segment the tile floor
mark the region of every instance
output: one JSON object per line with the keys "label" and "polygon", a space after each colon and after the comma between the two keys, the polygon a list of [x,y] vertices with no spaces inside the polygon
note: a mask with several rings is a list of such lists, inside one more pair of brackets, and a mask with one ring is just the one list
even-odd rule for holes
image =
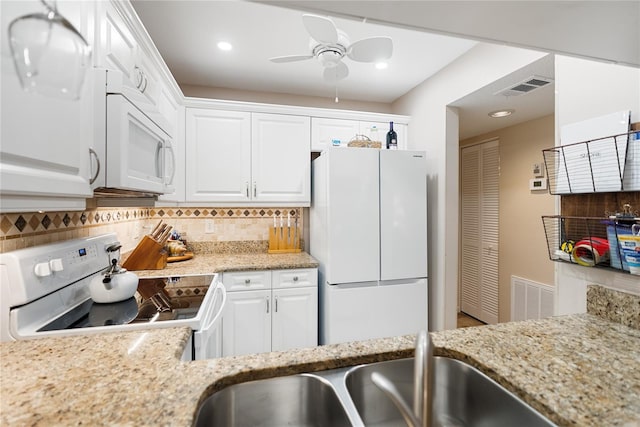
{"label": "tile floor", "polygon": [[485,325],[485,323],[478,320],[464,313],[460,312],[459,311],[457,318],[457,327],[460,328]]}

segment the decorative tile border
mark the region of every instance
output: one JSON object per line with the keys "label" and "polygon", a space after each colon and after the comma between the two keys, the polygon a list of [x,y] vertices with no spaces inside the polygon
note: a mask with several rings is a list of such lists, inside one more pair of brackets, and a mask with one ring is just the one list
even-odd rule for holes
{"label": "decorative tile border", "polygon": [[49,233],[74,230],[95,226],[99,226],[146,219],[150,218],[150,208],[98,208],[79,212],[57,212],[35,213],[12,213],[0,215],[0,240],[33,236]]}
{"label": "decorative tile border", "polygon": [[150,209],[150,218],[201,218],[205,217],[220,218],[269,218],[274,215],[278,216],[282,215],[286,216],[288,214],[293,218],[301,216],[301,208],[204,208],[182,207],[178,208],[164,207],[162,208],[154,208]]}
{"label": "decorative tile border", "polygon": [[165,207],[161,208],[100,208],[76,212],[16,213],[0,214],[0,240],[33,236],[94,226],[114,224],[129,221],[164,218],[178,218],[182,219],[211,218],[227,219],[242,218],[270,218],[274,215],[279,216],[288,214],[293,218],[301,216],[302,208],[224,208]]}

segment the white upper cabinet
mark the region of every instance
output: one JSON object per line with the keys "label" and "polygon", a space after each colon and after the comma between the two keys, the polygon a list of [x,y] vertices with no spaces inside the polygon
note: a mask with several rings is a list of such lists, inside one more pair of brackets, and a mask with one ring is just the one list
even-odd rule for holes
{"label": "white upper cabinet", "polygon": [[[0,191],[2,212],[26,212],[40,210],[82,210],[85,206],[85,198],[91,196],[89,163],[90,155],[86,143],[93,135],[93,74],[88,71],[78,100],[63,99],[25,92],[21,87],[11,56],[8,33],[9,22],[20,16],[43,11],[43,5],[37,1],[4,2],[0,3],[1,13],[1,52],[2,56],[0,138]],[[89,29],[92,24],[92,2],[66,2],[58,2],[59,11],[80,31],[91,45],[92,39]]]}
{"label": "white upper cabinet", "polygon": [[355,120],[349,120],[313,117],[311,121],[312,136],[311,151],[321,151],[331,146],[335,140],[337,144],[346,146],[348,142],[360,132],[359,127],[359,121]]}
{"label": "white upper cabinet", "polygon": [[138,51],[138,44],[129,28],[125,24],[119,13],[109,1],[96,2],[98,22],[96,30],[97,35],[96,46],[94,50],[96,55],[96,65],[103,68],[120,73],[120,82],[126,84],[136,87],[141,83],[142,75],[136,70],[136,66]]}
{"label": "white upper cabinet", "polygon": [[[382,142],[382,148],[386,147],[386,135],[390,127],[388,121],[378,121],[352,120],[331,118],[313,117],[311,123],[312,134],[311,141],[311,150],[318,152],[323,150],[335,144],[344,147],[358,135],[363,135],[373,141],[376,140]],[[406,123],[394,123],[394,130],[396,131],[398,139],[398,149],[407,149],[407,135],[408,127]],[[375,126],[377,137],[372,130]]]}
{"label": "white upper cabinet", "polygon": [[256,202],[273,203],[289,202],[308,206],[310,202],[310,118],[304,116],[252,113],[252,200]]}
{"label": "white upper cabinet", "polygon": [[206,202],[226,204],[246,204],[263,205],[276,203],[308,205],[310,201],[310,189],[309,118],[301,116],[225,111],[197,108],[186,108],[186,202]]}
{"label": "white upper cabinet", "polygon": [[186,115],[186,183],[186,202],[224,202],[231,203],[246,202],[250,200],[251,160],[251,114],[246,112],[224,111],[206,109],[186,108]]}
{"label": "white upper cabinet", "polygon": [[[145,47],[145,41],[140,39],[143,30],[129,16],[128,21],[123,18],[127,13],[126,3],[101,1],[95,3],[97,17],[96,36],[96,66],[107,70],[107,92],[114,93],[124,93],[128,96],[135,97],[134,102],[144,102],[152,105],[170,122],[171,128],[167,130],[171,135],[176,123],[176,117],[166,108],[167,96],[174,98],[168,92],[157,63]],[[152,44],[151,40],[147,40],[146,44]]]}

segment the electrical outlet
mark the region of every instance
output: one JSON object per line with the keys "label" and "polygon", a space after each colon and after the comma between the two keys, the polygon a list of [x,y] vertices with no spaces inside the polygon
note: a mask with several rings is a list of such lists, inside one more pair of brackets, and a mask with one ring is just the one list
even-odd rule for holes
{"label": "electrical outlet", "polygon": [[134,227],[133,240],[137,240],[141,238],[140,237],[142,232],[143,227],[141,226],[136,226]]}
{"label": "electrical outlet", "polygon": [[210,234],[215,232],[215,227],[214,220],[212,219],[206,219],[205,222],[205,232],[206,234]]}

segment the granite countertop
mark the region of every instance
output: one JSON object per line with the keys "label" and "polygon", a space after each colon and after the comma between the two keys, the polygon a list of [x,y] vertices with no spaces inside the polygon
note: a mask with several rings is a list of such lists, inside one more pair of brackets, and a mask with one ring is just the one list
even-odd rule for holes
{"label": "granite countertop", "polygon": [[[297,350],[181,363],[179,359],[190,332],[187,328],[170,328],[146,331],[38,339],[0,344],[2,379],[0,390],[0,425],[152,425],[191,426],[199,402],[212,393],[234,383],[302,372],[314,371],[411,356],[413,352],[414,336],[404,336]],[[519,396],[559,426],[639,425],[640,415],[640,330],[613,322],[591,314],[580,314],[535,321],[516,322],[432,333],[436,354],[460,359],[475,366]]]}
{"label": "granite countertop", "polygon": [[295,253],[273,254],[261,252],[263,253],[221,253],[217,254],[205,253],[196,253],[193,259],[177,262],[168,263],[166,268],[161,270],[135,270],[136,274],[142,278],[176,276],[209,274],[218,272],[233,271],[267,270],[280,269],[317,268],[319,264],[312,256],[305,252]]}

